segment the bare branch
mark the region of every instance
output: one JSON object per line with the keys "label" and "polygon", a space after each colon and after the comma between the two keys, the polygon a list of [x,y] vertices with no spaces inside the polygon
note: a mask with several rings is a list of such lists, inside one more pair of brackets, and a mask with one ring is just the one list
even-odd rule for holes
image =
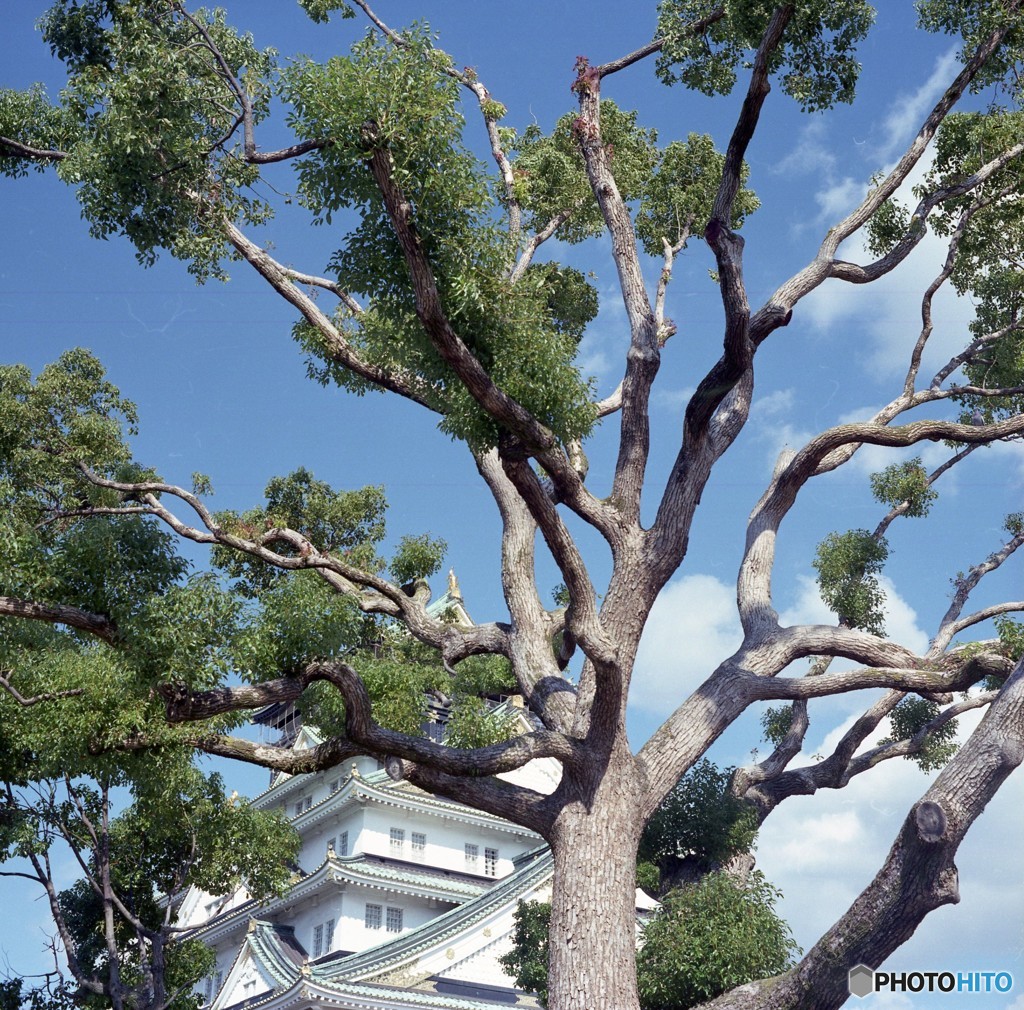
{"label": "bare branch", "polygon": [[0,157],[17,157],[40,161],[61,161],[69,156],[69,152],[57,150],[35,148],[8,137],[0,136]]}
{"label": "bare branch", "polygon": [[[333,360],[375,385],[398,394],[432,410],[438,409],[431,401],[430,390],[422,380],[415,376],[388,371],[362,360],[337,326],[295,283],[318,283],[308,275],[300,274],[276,262],[269,254],[246,237],[232,222],[225,220],[223,226],[230,242],[238,251],[285,300],[296,307],[322,337]],[[339,288],[332,288],[349,310],[358,315],[362,310],[351,296]]]}
{"label": "bare branch", "polygon": [[[202,721],[217,715],[258,708],[271,703],[297,700],[311,684],[323,681],[331,684],[344,697],[346,712],[346,738],[336,738],[305,751],[269,747],[227,737],[199,737],[194,743],[207,752],[225,753],[229,750],[237,757],[296,775],[336,766],[342,760],[367,753],[413,761],[456,776],[489,776],[516,769],[535,759],[545,757],[567,760],[575,754],[574,744],[563,734],[542,729],[485,747],[465,750],[380,727],[372,718],[372,704],[363,682],[351,665],[337,662],[311,662],[300,674],[257,685],[232,687],[199,692],[170,687],[160,689],[167,703],[167,718],[173,724]],[[130,745],[135,749],[149,745],[141,740]]]}
{"label": "bare branch", "polygon": [[0,595],[0,615],[65,625],[95,636],[110,644],[116,643],[118,634],[116,625],[105,615],[91,613],[74,606],[43,604]]}
{"label": "bare branch", "polygon": [[868,222],[886,200],[893,195],[919,161],[941,124],[993,53],[998,49],[1012,25],[1022,0],[1007,0],[1005,19],[977,49],[928,115],[914,139],[895,167],[880,184],[869,192],[858,208],[829,230],[814,260],[782,285],[751,318],[750,333],[754,343],[758,345],[776,329],[787,324],[797,303],[832,274],[835,253],[842,242]]}
{"label": "bare branch", "polygon": [[994,654],[958,665],[954,671],[947,673],[918,669],[913,667],[899,668],[876,667],[828,674],[812,678],[756,678],[756,684],[751,680],[751,692],[758,700],[805,699],[828,696],[857,690],[884,687],[912,693],[941,694],[966,689],[988,674],[1007,675],[1012,668],[1012,661]]}
{"label": "bare branch", "polygon": [[[284,528],[264,530],[257,539],[240,536],[225,529],[217,522],[198,496],[178,486],[157,482],[120,482],[101,477],[82,464],[77,467],[91,483],[139,498],[146,511],[160,519],[182,537],[203,544],[218,544],[257,558],[281,569],[291,571],[314,570],[337,591],[353,598],[362,611],[400,618],[415,637],[440,651],[444,660],[450,664],[477,653],[505,653],[505,632],[495,624],[456,627],[428,615],[424,601],[407,595],[401,588],[374,573],[364,571],[329,553],[322,552],[300,532]],[[167,508],[159,496],[174,496],[187,503],[199,517],[203,529],[186,524]],[[294,554],[282,554],[266,545],[285,542],[294,549]]]}
{"label": "bare branch", "polygon": [[[835,1010],[849,998],[847,973],[851,964],[881,965],[891,953],[909,938],[928,913],[942,905],[960,900],[955,859],[960,843],[1004,780],[1024,760],[1024,665],[1022,661],[989,708],[977,729],[911,810],[875,879],[791,972],[770,981],[773,1002],[779,1006],[807,1005],[811,992],[816,1010]],[[717,1010],[748,1008],[763,982],[726,994],[706,1005]]]}
{"label": "bare branch", "polygon": [[[626,68],[661,50],[666,40],[662,38],[656,38],[651,42],[624,56],[594,68],[602,78]],[[724,8],[719,7],[704,17],[694,21],[680,30],[679,35],[701,34],[724,17],[725,13]]]}
{"label": "bare branch", "polygon": [[505,599],[513,622],[508,635],[508,657],[527,705],[549,729],[566,730],[569,724],[575,688],[560,674],[552,653],[552,639],[564,626],[564,619],[558,623],[544,610],[536,589],[535,545],[537,525],[527,506],[504,471],[496,449],[475,456],[478,470],[491,491],[502,517],[502,579]]}
{"label": "bare branch", "polygon": [[640,496],[650,448],[650,424],[648,408],[650,391],[660,365],[660,350],[654,313],[647,293],[632,220],[612,173],[610,155],[601,135],[600,112],[600,75],[582,59],[578,61],[578,75],[573,87],[579,98],[580,116],[574,125],[573,131],[583,158],[589,182],[612,240],[612,252],[630,330],[630,343],[626,357],[626,368],[621,387],[621,418],[618,454],[613,481],[612,494],[623,517],[633,524],[639,522]]}
{"label": "bare branch", "polygon": [[[1024,529],[1011,536],[1001,549],[992,553],[984,562],[971,567],[967,574],[958,578],[955,583],[955,592],[950,605],[940,623],[939,631],[933,643],[933,650],[940,650],[946,648],[955,635],[976,623],[1002,612],[1009,612],[995,607],[978,613],[985,616],[972,615],[964,619],[960,619],[963,609],[970,595],[985,576],[995,571],[1024,544]],[[1019,607],[1014,604],[1008,604],[1009,610],[1015,610]]]}
{"label": "bare branch", "polygon": [[370,170],[384,200],[388,215],[403,252],[415,295],[417,315],[432,344],[473,398],[488,415],[523,442],[524,449],[544,466],[566,504],[610,539],[616,536],[619,528],[615,511],[591,495],[552,432],[517,401],[498,386],[452,326],[444,311],[432,269],[417,231],[411,205],[394,181],[390,153],[378,145],[379,131],[375,123],[366,123],[363,130]]}
{"label": "bare branch", "polygon": [[22,707],[30,707],[40,703],[83,695],[86,691],[83,689],[71,689],[54,692],[47,692],[30,697],[25,697],[10,683],[9,676],[0,671],[0,687],[5,691]]}
{"label": "bare branch", "polygon": [[572,208],[564,210],[553,216],[549,222],[527,242],[510,276],[510,280],[513,284],[521,278],[532,261],[537,249],[546,241],[551,238],[560,226],[566,222],[580,205],[578,204]]}

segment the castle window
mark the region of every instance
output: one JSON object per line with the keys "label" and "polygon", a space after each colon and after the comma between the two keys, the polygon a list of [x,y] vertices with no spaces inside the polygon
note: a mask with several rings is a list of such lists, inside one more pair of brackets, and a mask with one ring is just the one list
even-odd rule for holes
{"label": "castle window", "polygon": [[390,828],[390,848],[392,856],[396,856],[400,857],[404,855],[405,835],[404,829],[394,828]]}
{"label": "castle window", "polygon": [[386,926],[388,932],[396,933],[400,933],[403,927],[404,909],[396,907],[387,907]]}
{"label": "castle window", "polygon": [[465,861],[467,871],[473,872],[477,872],[478,863],[479,849],[477,844],[465,843]]}
{"label": "castle window", "polygon": [[367,904],[365,907],[365,914],[364,923],[366,928],[377,930],[381,928],[382,922],[382,906],[378,904]]}
{"label": "castle window", "polygon": [[331,795],[339,791],[341,786],[341,779],[333,779],[329,784],[329,791]]}
{"label": "castle window", "polygon": [[419,861],[425,860],[426,835],[422,833],[413,832],[411,836],[411,841],[412,859]]}
{"label": "castle window", "polygon": [[313,931],[313,940],[312,947],[314,959],[331,950],[333,946],[333,936],[335,924],[335,919],[328,919],[325,923],[316,925]]}
{"label": "castle window", "polygon": [[497,865],[499,854],[497,848],[485,848],[484,852],[485,858],[485,874],[492,877],[497,875]]}
{"label": "castle window", "polygon": [[348,832],[344,831],[339,835],[338,842],[335,850],[338,857],[347,857],[349,853],[348,850]]}

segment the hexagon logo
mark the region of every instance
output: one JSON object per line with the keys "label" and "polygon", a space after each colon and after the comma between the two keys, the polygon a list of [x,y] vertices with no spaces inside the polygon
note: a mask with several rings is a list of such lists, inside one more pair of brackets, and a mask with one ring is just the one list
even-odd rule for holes
{"label": "hexagon logo", "polygon": [[848,971],[848,991],[859,998],[863,998],[874,992],[874,970],[864,964],[858,964]]}

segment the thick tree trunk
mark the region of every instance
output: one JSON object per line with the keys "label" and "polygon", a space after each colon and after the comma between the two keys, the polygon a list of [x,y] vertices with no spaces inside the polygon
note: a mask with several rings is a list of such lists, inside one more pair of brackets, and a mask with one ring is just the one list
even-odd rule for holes
{"label": "thick tree trunk", "polygon": [[631,758],[618,769],[607,768],[594,795],[565,806],[558,818],[551,839],[554,861],[554,876],[550,933],[548,1004],[551,1010],[639,1010],[636,976],[636,920],[635,901],[636,851],[641,828]]}

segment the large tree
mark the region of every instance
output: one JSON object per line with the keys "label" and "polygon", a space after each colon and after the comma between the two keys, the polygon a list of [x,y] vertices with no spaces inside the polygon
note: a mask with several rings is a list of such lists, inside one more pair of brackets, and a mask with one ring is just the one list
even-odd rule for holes
{"label": "large tree", "polygon": [[[299,313],[294,333],[316,378],[357,393],[379,389],[418,405],[466,448],[501,517],[501,577],[507,613],[467,628],[428,614],[423,577],[437,568],[438,544],[410,537],[387,564],[378,559],[380,506],[369,491],[338,494],[301,471],[268,487],[266,505],[233,514],[210,511],[207,478],[179,487],[133,460],[121,427],[134,416],[89,356],[70,355],[34,381],[26,369],[7,370],[0,385],[6,538],[18,563],[5,570],[0,615],[63,626],[60,648],[41,651],[24,630],[9,634],[3,662],[9,698],[72,706],[90,680],[73,672],[117,669],[146,711],[97,730],[95,749],[160,747],[166,739],[290,772],[316,771],[361,753],[382,757],[393,775],[538,830],[555,854],[548,1003],[558,1010],[637,1007],[634,937],[636,854],[643,824],[725,730],[756,702],[782,702],[767,718],[773,753],[735,775],[730,789],[762,822],[790,796],[843,786],[889,759],[908,755],[943,770],[909,811],[876,878],[791,971],[718,997],[715,1006],[829,1008],[844,1002],[848,967],[882,962],[934,908],[958,899],[954,856],[967,831],[1024,754],[1024,682],[1016,599],[974,605],[977,588],[1024,543],[1021,515],[1009,515],[988,556],[968,561],[923,651],[885,637],[880,577],[892,523],[927,514],[939,482],[982,447],[1024,434],[1021,321],[1021,79],[1024,27],[1019,1],[920,0],[920,28],[960,39],[960,63],[904,153],[871,180],[853,210],[828,228],[815,255],[752,306],[739,227],[756,208],[745,160],[773,85],[808,112],[854,100],[858,46],[874,17],[864,0],[807,0],[786,4],[663,0],[653,41],[603,62],[578,57],[571,89],[579,106],[546,133],[536,124],[518,134],[500,123],[507,111],[471,67],[460,69],[423,26],[396,31],[361,0],[302,0],[315,22],[362,13],[371,25],[347,55],[283,65],[216,14],[170,0],[61,0],[42,17],[43,35],[70,75],[57,104],[40,90],[0,92],[0,167],[11,176],[49,167],[75,187],[93,235],[127,237],[144,264],[167,251],[205,281],[241,259]],[[808,297],[826,285],[875,285],[903,264],[928,233],[946,242],[946,259],[918,293],[922,325],[907,339],[904,378],[869,419],[828,427],[783,453],[748,518],[735,591],[742,638],[635,754],[626,739],[626,708],[640,639],[656,599],[687,559],[703,496],[749,420],[756,368]],[[929,441],[949,448],[934,467],[900,455],[872,481],[884,514],[875,529],[838,530],[820,543],[813,561],[834,623],[783,626],[771,600],[776,543],[798,500],[868,445],[902,450]],[[722,321],[686,336],[718,357],[696,375],[672,436],[676,459],[662,478],[650,467],[654,381],[681,323],[666,313],[678,255],[703,241],[710,248]],[[514,739],[443,747],[415,732],[415,711],[392,700],[399,679],[407,701],[425,691],[470,695],[490,676],[511,676],[538,728]],[[699,134],[663,145],[609,98],[621,73],[640,74],[649,62],[664,83],[714,96],[741,93],[724,154]],[[597,299],[584,273],[537,257],[546,240],[572,244],[607,236],[621,297],[623,381],[601,398],[573,362]],[[266,225],[281,162],[295,168],[297,199],[315,221],[345,232],[326,264],[283,263],[253,231]],[[329,731],[324,744],[301,754],[250,743],[229,733],[240,712],[300,698]],[[181,539],[210,546],[233,589],[200,580],[168,588],[142,577],[167,550],[152,539],[161,523]],[[798,768],[812,700],[872,688],[862,715],[822,761]],[[956,354],[925,374],[936,294],[946,285],[973,296],[977,313]],[[494,777],[541,756],[561,763],[560,786],[548,796]],[[400,623],[433,663],[390,661],[374,618]],[[228,610],[246,600],[227,647],[180,631]],[[985,715],[959,750],[949,746],[949,723],[973,708]],[[564,582],[554,609],[543,603],[537,575],[550,561]],[[608,468],[587,462],[597,428],[617,432]],[[493,655],[508,669],[484,672],[457,681],[465,665]],[[864,262],[842,258],[840,245],[859,236]],[[110,576],[97,561],[105,541],[120,561]],[[484,138],[494,170],[474,156],[474,131]],[[889,718],[891,735],[868,750],[862,745]],[[662,269],[649,286],[644,273],[653,256]],[[160,701],[170,728],[151,718]],[[224,680],[232,665],[249,683]]]}

